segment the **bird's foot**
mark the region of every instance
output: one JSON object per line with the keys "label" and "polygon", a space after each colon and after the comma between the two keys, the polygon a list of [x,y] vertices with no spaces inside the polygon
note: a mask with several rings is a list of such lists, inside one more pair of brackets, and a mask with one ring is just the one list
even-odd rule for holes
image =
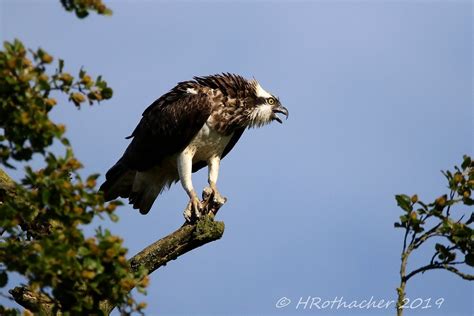
{"label": "bird's foot", "polygon": [[209,212],[217,213],[218,208],[219,208],[227,202],[227,198],[222,196],[219,192],[216,187],[206,187],[203,192],[204,208]]}
{"label": "bird's foot", "polygon": [[188,223],[194,222],[202,216],[204,215],[204,209],[202,204],[198,198],[194,196],[189,202],[183,214],[185,218]]}
{"label": "bird's foot", "polygon": [[218,191],[216,187],[212,187],[208,188],[211,190],[211,197],[213,201],[213,203],[223,205],[221,204],[225,204],[227,202],[227,198],[221,195],[219,191]]}
{"label": "bird's foot", "polygon": [[216,215],[221,206],[227,202],[227,198],[222,196],[216,188],[207,187],[203,190],[202,195],[203,201],[201,202],[197,197],[191,198],[183,214],[187,223],[193,223],[203,216],[209,214]]}

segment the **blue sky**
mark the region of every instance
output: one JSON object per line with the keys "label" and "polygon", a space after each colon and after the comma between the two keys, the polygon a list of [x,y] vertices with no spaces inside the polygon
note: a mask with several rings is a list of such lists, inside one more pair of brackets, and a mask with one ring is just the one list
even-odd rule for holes
{"label": "blue sky", "polygon": [[[61,104],[53,114],[55,120],[65,123],[76,154],[84,164],[86,173],[105,172],[120,156],[129,142],[125,138],[137,124],[145,108],[179,81],[198,75],[231,72],[257,78],[265,89],[278,96],[291,113],[287,122],[247,131],[233,151],[222,163],[218,186],[229,201],[217,216],[227,224],[223,238],[182,257],[153,274],[147,298],[149,315],[298,315],[307,314],[344,315],[393,315],[395,310],[295,310],[295,303],[302,297],[321,297],[324,301],[343,296],[345,300],[395,299],[403,231],[392,228],[400,213],[392,196],[398,193],[418,193],[422,199],[430,200],[445,192],[445,183],[440,171],[460,162],[463,154],[473,154],[472,45],[472,1],[327,1],[301,2],[279,1],[110,1],[113,17],[92,16],[80,21],[63,10],[57,1],[24,1],[0,0],[0,34],[1,40],[21,39],[29,47],[42,47],[54,56],[64,58],[67,69],[74,73],[83,65],[91,74],[102,74],[114,89],[114,99],[99,106],[76,111],[72,104]],[[126,206],[117,211],[122,220],[117,224],[103,223],[115,233],[123,236],[131,254],[180,226],[187,196],[179,185],[160,197],[146,217]],[[473,315],[473,285],[444,271],[433,271],[411,280],[407,286],[408,298],[434,299],[445,298],[441,308],[413,309],[409,315]],[[413,259],[411,267],[420,266],[433,251],[426,247]],[[194,177],[195,187],[202,188],[206,182],[206,172],[202,171]],[[274,305],[282,296],[293,300],[288,307],[277,309]]]}

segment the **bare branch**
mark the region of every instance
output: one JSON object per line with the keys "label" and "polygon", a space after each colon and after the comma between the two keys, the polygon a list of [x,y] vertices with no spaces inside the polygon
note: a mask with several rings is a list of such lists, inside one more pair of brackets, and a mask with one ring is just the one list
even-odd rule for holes
{"label": "bare branch", "polygon": [[[474,275],[467,274],[460,271],[451,265],[447,264],[435,263],[434,264],[430,264],[419,268],[411,272],[405,277],[405,281],[407,281],[412,277],[417,274],[421,272],[422,273],[429,270],[440,269],[444,269],[454,273],[462,278],[466,280],[470,280],[470,281],[474,280]],[[456,264],[460,264],[458,261]]]}
{"label": "bare branch", "polygon": [[[451,206],[453,204],[449,204],[447,208],[446,215],[447,213],[446,217],[449,217],[450,216],[450,212]],[[455,190],[451,190],[450,195],[450,200],[451,202],[454,198],[455,194]]]}
{"label": "bare branch", "polygon": [[410,246],[408,251],[411,252],[412,250],[416,249],[423,244],[423,242],[432,237],[436,236],[440,236],[437,231],[439,227],[440,227],[442,223],[439,223],[436,225],[428,231],[423,234],[419,237],[414,240],[414,241]]}
{"label": "bare branch", "polygon": [[134,256],[129,260],[132,270],[136,270],[140,267],[144,267],[151,273],[168,262],[177,258],[177,257],[186,253],[205,244],[221,238],[224,230],[224,222],[215,222],[210,215],[207,215],[192,225],[184,225],[174,232],[150,245]]}
{"label": "bare branch", "polygon": [[[131,258],[129,261],[131,269],[136,271],[143,266],[148,271],[148,275],[169,262],[176,259],[182,255],[207,243],[220,239],[224,231],[224,222],[218,222],[213,220],[214,216],[212,211],[193,224],[185,224],[174,232],[148,246]],[[114,307],[109,302],[105,301],[101,303],[101,308],[105,314],[109,314]],[[216,207],[211,202],[210,206]],[[215,213],[219,208],[215,209]]]}
{"label": "bare branch", "polygon": [[[407,240],[409,232],[409,227],[407,224],[405,228],[405,232],[403,246],[402,254],[405,253],[407,245]],[[411,245],[413,242],[412,240]]]}

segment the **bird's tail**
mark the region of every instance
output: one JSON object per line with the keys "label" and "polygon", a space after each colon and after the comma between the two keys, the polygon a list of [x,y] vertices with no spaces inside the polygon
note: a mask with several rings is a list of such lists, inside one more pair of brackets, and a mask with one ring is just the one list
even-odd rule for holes
{"label": "bird's tail", "polygon": [[170,175],[165,168],[156,167],[158,168],[144,172],[137,172],[133,184],[129,197],[129,201],[133,206],[134,209],[139,209],[141,214],[147,214],[150,210],[157,198],[163,190],[168,189],[178,179],[173,171]]}
{"label": "bird's tail", "polygon": [[100,186],[99,190],[103,192],[105,200],[108,201],[118,198],[118,197],[129,198],[132,191],[133,183],[136,175],[136,171],[129,169],[124,162],[120,159],[112,168],[110,168],[106,174],[106,181]]}
{"label": "bird's tail", "polygon": [[99,190],[103,192],[106,201],[110,201],[119,197],[128,198],[134,209],[139,209],[141,214],[147,214],[150,210],[156,199],[161,192],[169,187],[179,179],[174,173],[170,174],[166,173],[166,168],[157,168],[155,171],[141,172],[129,169],[125,163],[120,159],[106,174],[106,180],[101,186]]}
{"label": "bird's tail", "polygon": [[132,191],[129,198],[129,202],[133,207],[135,209],[139,209],[140,213],[144,215],[148,213],[154,203],[160,192],[161,191],[154,186],[150,186],[137,191]]}

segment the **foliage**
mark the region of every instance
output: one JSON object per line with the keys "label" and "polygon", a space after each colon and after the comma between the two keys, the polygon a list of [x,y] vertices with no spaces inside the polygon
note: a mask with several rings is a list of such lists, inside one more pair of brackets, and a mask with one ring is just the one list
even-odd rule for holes
{"label": "foliage", "polygon": [[12,43],[4,42],[4,51],[0,51],[0,126],[2,130],[0,137],[0,162],[11,168],[10,160],[27,161],[32,158],[33,153],[45,154],[45,148],[51,145],[54,139],[60,140],[64,145],[68,145],[67,139],[63,137],[65,130],[63,125],[54,123],[48,118],[49,113],[57,103],[56,99],[50,96],[52,92],[59,91],[69,94],[69,99],[78,107],[87,100],[91,105],[95,102],[111,98],[113,93],[112,89],[108,87],[106,82],[102,80],[100,76],[94,81],[82,68],[79,73],[79,78],[75,79],[70,73],[64,71],[64,62],[60,59],[53,75],[47,75],[46,67],[53,62],[53,57],[41,48],[36,51],[30,51],[31,59],[21,41],[16,40]]}
{"label": "foliage", "polygon": [[81,18],[85,18],[89,15],[89,11],[94,11],[102,15],[111,15],[112,11],[104,4],[102,0],[60,0],[60,1],[64,8],[68,11],[74,11],[77,17]]}
{"label": "foliage", "polygon": [[[474,220],[474,211],[470,214],[469,218],[465,218],[466,210],[474,205],[471,194],[474,189],[474,162],[471,157],[465,155],[460,168],[455,166],[453,171],[442,172],[447,180],[450,192],[440,196],[430,203],[426,203],[420,200],[417,195],[409,196],[404,194],[396,195],[397,204],[403,211],[399,221],[395,223],[395,227],[404,229],[405,233],[400,274],[401,278],[401,283],[398,289],[398,307],[403,305],[405,297],[405,284],[411,277],[429,270],[442,269],[449,271],[467,280],[474,280],[474,275],[462,272],[459,267],[474,267],[474,231],[472,227]],[[434,245],[434,252],[429,263],[410,272],[406,272],[407,260],[414,250],[427,243],[427,241],[436,237],[439,242]],[[402,315],[402,309],[398,308],[398,314]]]}
{"label": "foliage", "polygon": [[[147,282],[144,271],[132,272],[125,257],[126,251],[120,238],[111,234],[108,230],[97,229],[94,237],[84,236],[83,227],[90,224],[95,218],[109,216],[113,221],[118,219],[114,212],[119,202],[104,203],[102,194],[97,193],[96,185],[97,173],[84,178],[78,174],[83,165],[75,158],[70,142],[65,136],[65,127],[50,120],[49,113],[58,104],[55,95],[63,93],[78,108],[87,101],[90,105],[112,98],[113,91],[100,76],[94,79],[82,68],[76,78],[64,70],[64,62],[59,59],[53,73],[50,68],[54,58],[43,49],[27,50],[19,40],[4,43],[4,50],[0,51],[0,164],[10,168],[32,160],[44,162],[42,168],[36,170],[27,165],[21,184],[14,183],[0,170],[0,289],[7,286],[10,272],[16,272],[23,276],[27,282],[24,286],[35,293],[45,295],[52,300],[54,310],[68,314],[102,314],[101,302],[105,301],[119,308],[123,313],[141,312],[145,305],[137,302],[131,297],[130,290],[135,287],[143,293]],[[84,10],[94,9],[100,13],[104,13],[101,1],[61,1],[68,10],[74,10],[78,16],[84,16]],[[16,314],[17,311],[0,306],[0,314]],[[55,142],[60,144],[62,149],[51,151],[51,145]]]}

